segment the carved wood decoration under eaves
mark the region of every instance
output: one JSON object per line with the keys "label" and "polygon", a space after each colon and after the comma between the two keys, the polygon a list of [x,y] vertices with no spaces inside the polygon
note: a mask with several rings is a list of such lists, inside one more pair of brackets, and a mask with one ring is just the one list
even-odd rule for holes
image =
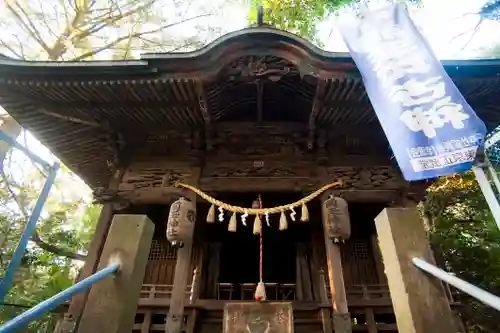
{"label": "carved wood decoration under eaves", "polygon": [[[134,164],[125,170],[122,180],[118,187],[117,197],[127,200],[131,202],[138,201],[152,201],[150,202],[162,201],[161,196],[169,196],[168,192],[176,182],[189,182],[192,176],[191,168],[187,167],[177,166],[172,166],[172,164],[159,162],[141,163]],[[159,195],[159,199],[154,197]]]}
{"label": "carved wood decoration under eaves", "polygon": [[[401,191],[408,188],[408,184],[404,182],[397,168],[392,166],[333,166],[327,167],[327,178],[321,178],[317,164],[313,161],[291,160],[287,162],[267,160],[260,161],[254,160],[238,161],[220,161],[215,159],[206,161],[199,180],[199,187],[205,191],[240,192],[271,191],[301,192],[314,190],[328,182],[339,180],[344,181],[344,187],[339,191]],[[116,193],[107,193],[108,201],[121,202],[125,201],[139,203],[160,203],[171,202],[172,195],[179,194],[173,192],[172,184],[178,181],[188,183],[193,175],[189,166],[183,166],[166,160],[162,162],[140,163],[133,165],[126,170]],[[382,201],[388,198],[378,198]]]}
{"label": "carved wood decoration under eaves", "polygon": [[233,61],[223,68],[219,74],[220,77],[227,77],[233,81],[238,81],[238,80],[250,83],[256,83],[268,81],[277,82],[285,75],[298,74],[298,72],[292,63],[280,58],[272,56],[246,56]]}
{"label": "carved wood decoration under eaves", "polygon": [[348,166],[332,166],[327,168],[328,174],[333,180],[341,180],[345,183],[343,189],[399,189],[405,186],[405,182],[399,171],[396,167],[388,166],[355,167]]}
{"label": "carved wood decoration under eaves", "polygon": [[211,157],[216,157],[223,159],[234,160],[259,158],[278,158],[303,159],[306,152],[307,136],[307,130],[302,126],[288,127],[284,126],[262,125],[254,123],[235,123],[220,126],[214,138],[214,144],[215,148],[210,154]]}

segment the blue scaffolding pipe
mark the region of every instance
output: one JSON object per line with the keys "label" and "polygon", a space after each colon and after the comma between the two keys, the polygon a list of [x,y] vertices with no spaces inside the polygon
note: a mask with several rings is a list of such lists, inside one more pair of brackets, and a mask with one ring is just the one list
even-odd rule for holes
{"label": "blue scaffolding pipe", "polygon": [[18,149],[35,162],[42,165],[46,169],[48,170],[48,176],[43,188],[38,198],[31,215],[28,220],[25,228],[5,274],[0,283],[0,301],[3,301],[13,283],[14,276],[24,254],[29,240],[36,228],[36,224],[41,214],[42,210],[56,177],[59,166],[57,163],[53,166],[50,165],[38,156],[33,153],[0,130],[0,140],[6,141],[9,145]]}
{"label": "blue scaffolding pipe", "polygon": [[43,166],[46,170],[49,170],[53,167],[41,158],[33,153],[27,148],[20,144],[4,132],[0,130],[0,140],[7,142],[10,146],[14,147],[19,150],[23,152],[24,154],[37,163]]}
{"label": "blue scaffolding pipe", "polygon": [[47,179],[41,192],[38,198],[34,208],[28,220],[25,228],[5,274],[3,278],[0,282],[0,301],[3,301],[13,283],[14,276],[17,269],[20,264],[30,238],[35,231],[37,222],[40,216],[46,200],[57,175],[58,165],[56,164],[55,166],[50,168]]}
{"label": "blue scaffolding pipe", "polygon": [[78,293],[85,291],[90,288],[93,284],[118,271],[120,267],[119,263],[115,263],[100,271],[99,271],[83,280],[80,281],[71,287],[42,302],[9,321],[2,326],[0,326],[0,333],[7,333],[14,332],[25,326],[34,320],[40,317],[46,313],[54,309],[58,306],[71,299],[72,296]]}

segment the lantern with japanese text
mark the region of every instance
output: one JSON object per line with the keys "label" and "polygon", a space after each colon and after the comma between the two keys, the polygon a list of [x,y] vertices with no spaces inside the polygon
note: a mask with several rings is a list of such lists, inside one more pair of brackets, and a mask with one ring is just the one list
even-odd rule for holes
{"label": "lantern with japanese text", "polygon": [[350,220],[347,201],[342,198],[331,195],[330,197],[323,202],[322,208],[324,228],[325,232],[329,238],[335,242],[342,241],[349,239],[351,232]]}
{"label": "lantern with japanese text", "polygon": [[171,204],[168,218],[166,234],[168,241],[175,247],[182,247],[187,240],[191,238],[194,229],[196,217],[196,208],[194,203],[183,197]]}

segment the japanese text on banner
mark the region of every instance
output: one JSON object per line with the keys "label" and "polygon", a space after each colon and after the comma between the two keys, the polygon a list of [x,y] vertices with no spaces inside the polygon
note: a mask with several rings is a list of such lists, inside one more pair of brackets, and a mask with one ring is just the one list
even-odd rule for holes
{"label": "japanese text on banner", "polygon": [[[484,125],[470,108],[451,81],[440,64],[423,42],[418,30],[414,27],[405,9],[398,5],[393,5],[384,10],[377,11],[357,20],[356,34],[343,32],[344,38],[363,77],[369,96],[387,135],[392,148],[406,178],[411,180],[428,178],[463,170],[445,169],[456,165],[473,162],[478,148],[484,137],[485,131]],[[405,127],[405,131],[400,130],[401,125]],[[380,93],[384,96],[372,96]],[[411,166],[412,170],[404,169]]]}

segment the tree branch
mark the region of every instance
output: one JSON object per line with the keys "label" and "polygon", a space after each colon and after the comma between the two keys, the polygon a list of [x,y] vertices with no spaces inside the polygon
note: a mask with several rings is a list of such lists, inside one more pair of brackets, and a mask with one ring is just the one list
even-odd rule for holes
{"label": "tree branch", "polygon": [[86,256],[81,254],[75,253],[66,249],[63,249],[53,245],[47,243],[40,239],[39,235],[36,230],[32,236],[32,240],[37,246],[46,251],[57,255],[60,256],[72,259],[81,261],[85,261],[86,260]]}
{"label": "tree branch", "polygon": [[18,20],[20,24],[29,35],[50,55],[50,49],[46,43],[43,40],[39,32],[27,14],[18,2],[14,2],[21,11],[26,19],[27,23],[23,18],[12,6],[10,3],[6,3],[7,8],[14,16]]}
{"label": "tree branch", "polygon": [[20,53],[19,53],[6,43],[2,40],[0,40],[0,45],[2,46],[12,53],[12,54],[20,59],[24,59],[23,58]]}
{"label": "tree branch", "polygon": [[[51,253],[76,260],[84,261],[86,258],[86,256],[64,249],[58,247],[47,243],[42,240],[38,233],[36,229],[30,239],[38,246],[44,250]],[[0,173],[8,191],[11,196],[16,203],[20,211],[26,220],[26,222],[29,218],[29,215],[17,194],[15,192],[12,188],[2,167],[0,169]]]}
{"label": "tree branch", "polygon": [[[99,31],[103,28],[114,24],[123,19],[141,11],[153,5],[157,0],[151,0],[146,3],[136,8],[131,9],[125,12],[120,12],[118,16],[113,17],[109,17],[112,12],[112,8],[109,12],[108,18],[105,14],[101,15],[101,18],[96,18],[92,24],[92,26],[83,31],[79,34],[72,36],[75,40],[82,39],[88,37],[93,34]],[[120,10],[120,8],[117,9]]]}
{"label": "tree branch", "polygon": [[101,52],[109,49],[113,47],[121,42],[130,38],[137,38],[148,34],[160,32],[161,31],[180,24],[203,17],[207,17],[213,14],[202,14],[189,18],[185,20],[170,24],[164,25],[158,28],[151,30],[143,32],[138,32],[133,34],[120,37],[109,43],[103,46],[82,54],[70,60],[71,61],[78,61],[87,58],[91,57]]}

